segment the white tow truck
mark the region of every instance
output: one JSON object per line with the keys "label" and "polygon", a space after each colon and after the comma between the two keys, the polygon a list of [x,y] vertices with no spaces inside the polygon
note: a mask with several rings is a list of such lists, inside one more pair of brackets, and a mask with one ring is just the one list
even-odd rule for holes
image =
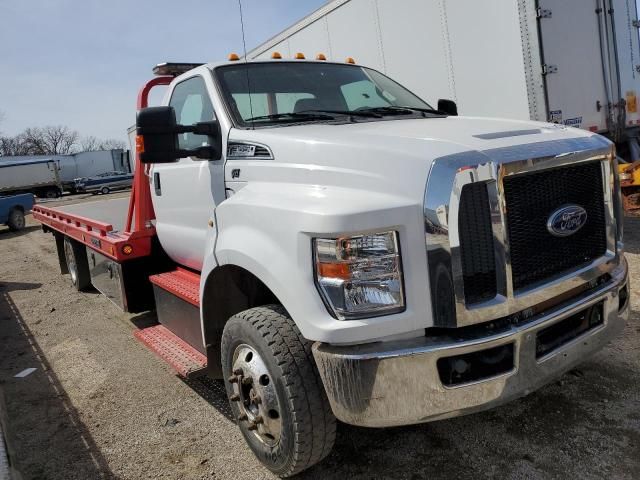
{"label": "white tow truck", "polygon": [[[159,324],[137,331],[136,336],[186,376],[205,375],[224,380],[233,413],[250,448],[267,468],[281,476],[291,476],[322,460],[332,449],[337,420],[357,426],[382,427],[420,423],[487,409],[532,392],[595,353],[621,331],[629,314],[628,272],[623,252],[621,211],[614,144],[599,135],[561,125],[524,121],[458,117],[455,103],[443,99],[435,109],[387,76],[357,64],[278,58],[272,60],[207,64],[161,64],[139,94],[137,125],[137,165],[131,198],[54,208],[35,206],[34,215],[56,238],[61,269],[79,290],[93,285],[123,309],[132,312],[156,308]],[[147,107],[148,92],[156,85],[169,85],[161,107]]]}

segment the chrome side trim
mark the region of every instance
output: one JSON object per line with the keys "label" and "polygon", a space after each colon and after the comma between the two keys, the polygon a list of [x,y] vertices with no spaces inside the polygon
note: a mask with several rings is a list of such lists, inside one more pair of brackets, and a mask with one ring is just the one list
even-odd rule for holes
{"label": "chrome side trim", "polygon": [[[273,160],[274,158],[272,151],[270,147],[264,144],[256,142],[251,141],[235,140],[229,140],[227,146],[227,160]],[[233,155],[230,150],[235,146],[244,146],[249,148],[253,147],[255,151],[255,149],[259,147],[267,151],[268,155],[260,156],[255,156],[255,154],[249,155]]]}
{"label": "chrome side trim", "polygon": [[[593,136],[534,143],[489,150],[464,152],[439,158],[433,162],[428,178],[424,199],[425,230],[431,295],[435,325],[447,327],[464,326],[488,321],[520,312],[581,285],[591,282],[619,265],[616,255],[616,224],[613,201],[614,180],[613,145],[602,136]],[[506,207],[502,182],[505,177],[583,162],[602,161],[604,198],[607,229],[607,253],[585,267],[569,272],[546,283],[517,292],[513,290],[510,256],[506,227]],[[458,211],[462,186],[472,182],[487,182],[494,238],[498,292],[495,298],[473,305],[465,305],[458,227]]]}
{"label": "chrome side trim", "polygon": [[[614,270],[610,281],[518,326],[509,326],[485,336],[479,334],[423,337],[401,341],[375,343],[356,346],[335,346],[315,342],[312,350],[333,411],[337,418],[349,424],[372,427],[383,427],[419,423],[462,415],[487,409],[528,394],[559,376],[602,348],[623,330],[630,311],[630,301],[619,311],[619,290],[629,283],[627,265],[625,260]],[[451,387],[442,384],[437,367],[437,359],[475,352],[514,343],[514,368],[509,372],[492,377]],[[603,306],[603,324],[590,329],[540,358],[536,358],[537,334],[540,331],[601,301]]]}

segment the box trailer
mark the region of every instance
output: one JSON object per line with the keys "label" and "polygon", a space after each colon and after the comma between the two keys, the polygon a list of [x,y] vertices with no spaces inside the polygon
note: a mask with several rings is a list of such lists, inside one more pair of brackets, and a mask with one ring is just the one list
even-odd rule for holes
{"label": "box trailer", "polygon": [[585,129],[603,134],[615,141],[619,154],[629,161],[640,157],[636,140],[640,118],[637,96],[640,91],[640,49],[638,43],[638,18],[635,0],[404,0],[397,2],[378,0],[334,0],[246,54],[251,59],[269,58],[276,51],[286,58],[292,58],[299,52],[311,58],[322,52],[328,60],[341,61],[351,56],[360,64],[374,68],[396,79],[433,105],[441,98],[456,100],[461,115],[547,121]]}
{"label": "box trailer", "polygon": [[60,197],[62,190],[62,186],[59,175],[59,169],[55,160],[47,158],[39,160],[27,160],[8,162],[0,162],[0,193],[5,194],[30,192],[40,197],[53,198]]}

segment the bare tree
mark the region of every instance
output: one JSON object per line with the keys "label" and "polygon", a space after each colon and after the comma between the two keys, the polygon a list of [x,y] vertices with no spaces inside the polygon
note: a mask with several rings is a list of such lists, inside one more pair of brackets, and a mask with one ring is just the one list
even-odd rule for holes
{"label": "bare tree", "polygon": [[111,138],[112,139],[107,139],[101,142],[100,145],[100,150],[106,150],[119,149],[126,150],[127,146],[125,142],[123,141]]}
{"label": "bare tree", "polygon": [[24,141],[23,134],[12,137],[0,137],[0,156],[10,156],[29,155],[30,153],[28,146]]}
{"label": "bare tree", "polygon": [[29,155],[51,155],[76,153],[80,151],[90,151],[120,149],[127,149],[125,141],[114,139],[101,140],[93,136],[80,137],[77,131],[72,130],[65,126],[46,126],[44,127],[33,127],[25,129],[22,133],[12,137],[0,137],[0,156]]}
{"label": "bare tree", "polygon": [[72,153],[76,150],[79,137],[78,131],[71,130],[65,126],[47,126],[42,128],[45,145],[47,150],[46,154],[65,154]]}
{"label": "bare tree", "polygon": [[80,151],[93,151],[100,150],[100,141],[96,137],[92,136],[86,136],[81,139],[80,144]]}
{"label": "bare tree", "polygon": [[21,134],[17,137],[22,137],[22,141],[26,146],[29,155],[50,155],[74,153],[77,149],[79,135],[77,131],[71,130],[65,126],[46,126],[44,127],[38,127],[28,128]]}
{"label": "bare tree", "polygon": [[81,139],[79,143],[80,151],[93,151],[102,150],[123,149],[123,150],[127,148],[126,143],[120,140],[114,139],[99,140],[99,139],[93,136],[86,136]]}

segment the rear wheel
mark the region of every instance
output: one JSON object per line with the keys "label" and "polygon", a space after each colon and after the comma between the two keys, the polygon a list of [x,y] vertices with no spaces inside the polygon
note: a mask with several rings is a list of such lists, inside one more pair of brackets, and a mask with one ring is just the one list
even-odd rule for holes
{"label": "rear wheel", "polygon": [[10,230],[15,231],[22,230],[25,226],[25,217],[23,211],[17,208],[15,208],[10,212],[7,224]]}
{"label": "rear wheel", "polygon": [[49,188],[44,191],[44,197],[48,199],[53,199],[57,198],[61,196],[60,190],[58,188],[52,187],[54,188]]}
{"label": "rear wheel", "polygon": [[331,450],[335,441],[336,421],[333,415],[311,352],[311,342],[304,339],[293,321],[281,306],[271,305],[247,310],[232,317],[225,326],[222,339],[222,365],[231,406],[245,440],[259,460],[274,473],[283,477],[292,476],[322,460]]}
{"label": "rear wheel", "polygon": [[103,187],[101,190],[102,195],[103,194],[107,194],[110,193],[110,189],[107,187]]}
{"label": "rear wheel", "polygon": [[64,238],[64,250],[67,266],[71,279],[72,283],[77,290],[80,291],[86,290],[91,284],[90,272],[85,247],[78,242],[67,237]]}

